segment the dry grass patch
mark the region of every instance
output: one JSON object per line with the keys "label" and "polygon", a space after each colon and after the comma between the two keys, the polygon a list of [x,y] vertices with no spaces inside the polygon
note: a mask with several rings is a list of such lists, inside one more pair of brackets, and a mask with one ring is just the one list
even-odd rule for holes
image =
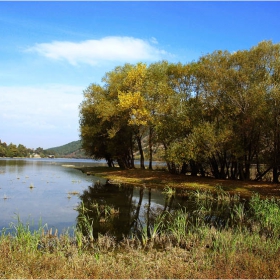
{"label": "dry grass patch", "polygon": [[64,278],[79,279],[137,279],[141,278],[158,279],[167,279],[172,278],[179,279],[228,278],[249,278],[280,278],[280,268],[279,253],[275,254],[270,257],[244,250],[232,252],[229,256],[227,249],[217,255],[211,248],[206,248],[204,242],[190,249],[185,249],[177,247],[171,247],[165,250],[134,248],[121,248],[114,250],[100,250],[96,249],[89,251],[85,251],[79,252],[78,247],[72,246],[67,248],[67,253],[60,250],[52,252],[53,253],[29,250],[15,250],[9,240],[1,240],[0,254],[3,256],[0,260],[0,278],[29,278],[60,279]]}
{"label": "dry grass patch", "polygon": [[186,175],[181,175],[171,174],[167,171],[134,169],[124,170],[118,168],[100,167],[78,167],[78,169],[88,174],[105,178],[122,183],[132,184],[156,188],[160,188],[164,189],[167,185],[174,187],[185,188],[190,190],[199,189],[214,191],[217,185],[221,185],[225,191],[232,193],[239,193],[243,196],[250,197],[254,192],[259,193],[262,197],[271,196],[280,197],[280,185],[266,182],[245,181],[233,180],[227,180],[215,179],[208,177],[203,177],[197,176],[197,177]]}

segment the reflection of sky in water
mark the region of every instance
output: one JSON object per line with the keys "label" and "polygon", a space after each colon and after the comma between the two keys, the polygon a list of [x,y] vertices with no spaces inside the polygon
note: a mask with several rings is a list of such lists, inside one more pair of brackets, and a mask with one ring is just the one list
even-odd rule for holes
{"label": "reflection of sky in water", "polygon": [[[164,201],[164,197],[160,191],[152,189],[151,192],[151,197],[150,208],[155,211],[156,210],[161,210],[165,207],[163,205]],[[147,209],[149,202],[149,190],[147,189],[144,190],[142,201],[139,216],[140,221],[141,221],[143,224],[146,219],[147,213]],[[140,188],[134,188],[133,193],[133,201],[135,206],[137,207],[140,197]]]}
{"label": "reflection of sky in water", "polygon": [[[34,221],[34,226],[37,230],[40,219],[42,219],[42,225],[47,224],[49,228],[57,228],[59,232],[68,228],[73,228],[76,224],[78,213],[75,209],[81,202],[80,197],[73,195],[69,196],[69,192],[79,192],[80,196],[91,190],[96,190],[86,198],[90,200],[95,200],[100,204],[116,205],[122,209],[121,217],[119,221],[120,224],[130,223],[133,221],[125,221],[126,217],[133,218],[140,199],[140,188],[134,187],[132,191],[132,206],[125,194],[117,185],[97,189],[93,186],[95,182],[105,183],[106,179],[99,178],[92,176],[88,176],[80,171],[68,166],[94,166],[104,164],[104,162],[96,162],[89,160],[63,159],[20,159],[16,160],[10,159],[0,159],[0,231],[3,227],[7,228],[11,222],[17,223],[16,216],[17,213],[23,223]],[[160,190],[151,189],[150,212],[162,211],[165,205],[165,197]],[[138,218],[144,224],[147,217],[147,207],[149,204],[149,189],[145,188],[143,191],[143,196]],[[30,184],[35,187],[32,190]]]}
{"label": "reflection of sky in water", "polygon": [[[48,159],[6,160],[0,159],[0,229],[9,226],[10,222],[16,222],[15,218],[18,214],[22,222],[33,221],[36,228],[41,217],[43,224],[47,223],[49,227],[54,227],[59,229],[60,231],[65,228],[74,226],[77,213],[73,208],[78,204],[79,198],[72,194],[70,199],[68,193],[75,191],[80,193],[95,181],[99,180],[105,182],[105,180],[91,176],[87,176],[80,171],[72,168],[61,166],[64,165],[94,165],[93,161],[86,160]],[[31,184],[34,188],[30,189]]]}

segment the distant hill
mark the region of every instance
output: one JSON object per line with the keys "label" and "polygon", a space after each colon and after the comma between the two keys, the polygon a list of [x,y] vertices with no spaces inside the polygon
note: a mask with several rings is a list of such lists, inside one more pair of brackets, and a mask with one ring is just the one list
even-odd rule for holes
{"label": "distant hill", "polygon": [[49,154],[55,155],[55,157],[74,158],[87,158],[81,146],[81,140],[77,140],[61,146],[51,148],[44,150]]}

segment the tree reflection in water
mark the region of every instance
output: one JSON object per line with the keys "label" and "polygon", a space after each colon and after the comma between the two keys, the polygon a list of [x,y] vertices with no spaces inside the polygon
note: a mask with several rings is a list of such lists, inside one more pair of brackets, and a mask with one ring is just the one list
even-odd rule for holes
{"label": "tree reflection in water", "polygon": [[[230,225],[234,223],[232,219],[232,212],[236,211],[236,203],[240,202],[245,203],[239,196],[231,196],[223,191],[219,191],[215,193],[205,192],[197,190],[188,192],[177,189],[173,192],[168,194],[149,188],[141,188],[130,185],[106,184],[95,183],[93,186],[89,186],[80,197],[81,200],[77,208],[78,214],[77,221],[77,225],[82,231],[85,236],[89,235],[96,239],[99,234],[108,234],[119,240],[126,237],[136,236],[140,238],[144,236],[150,238],[157,230],[159,225],[168,230],[168,225],[172,225],[172,216],[178,210],[178,214],[183,213],[189,225],[196,227],[197,221],[219,228],[223,228],[226,224]],[[84,223],[84,216],[89,223]]]}
{"label": "tree reflection in water", "polygon": [[[86,216],[92,227],[93,233],[93,237],[97,238],[99,234],[109,234],[119,240],[124,236],[128,237],[134,234],[136,235],[141,234],[143,227],[149,228],[153,223],[157,216],[167,210],[171,209],[171,206],[173,199],[166,198],[165,203],[164,202],[165,195],[161,195],[161,203],[157,204],[157,207],[153,208],[151,203],[152,195],[151,189],[140,188],[130,185],[108,184],[110,183],[102,184],[98,182],[91,186],[89,186],[80,197],[81,200],[77,209],[79,213],[77,219],[77,223],[82,220],[82,217]],[[86,234],[86,229],[82,223],[80,223],[83,232]],[[147,197],[145,205],[143,205],[144,192]]]}

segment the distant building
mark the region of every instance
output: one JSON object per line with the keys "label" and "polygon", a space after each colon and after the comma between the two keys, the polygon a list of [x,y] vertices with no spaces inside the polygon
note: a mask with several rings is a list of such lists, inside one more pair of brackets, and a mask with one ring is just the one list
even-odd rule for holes
{"label": "distant building", "polygon": [[48,158],[55,158],[55,156],[53,155],[48,155]]}
{"label": "distant building", "polygon": [[41,156],[40,155],[36,153],[32,153],[30,156],[30,158],[41,158]]}

